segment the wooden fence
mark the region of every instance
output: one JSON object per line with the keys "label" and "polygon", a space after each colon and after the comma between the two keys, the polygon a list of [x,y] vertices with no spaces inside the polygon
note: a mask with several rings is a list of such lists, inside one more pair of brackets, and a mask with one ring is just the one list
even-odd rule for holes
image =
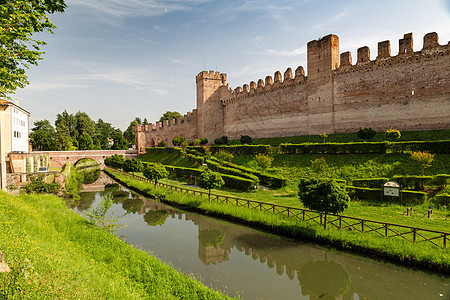
{"label": "wooden fence", "polygon": [[[389,238],[397,237],[413,243],[428,242],[434,245],[442,248],[446,248],[450,237],[450,233],[390,223],[375,221],[353,217],[323,213],[306,209],[285,206],[240,198],[215,194],[211,194],[211,201],[252,209],[269,212],[275,214],[282,215],[289,218],[294,218],[303,222],[312,222],[324,227],[325,229],[330,228],[343,229],[350,230],[362,233],[370,233]],[[208,199],[209,194],[206,192],[179,187],[158,182],[158,185],[169,190],[181,193],[197,196]],[[120,170],[113,169],[123,174],[145,182],[151,182],[146,178],[141,177]]]}

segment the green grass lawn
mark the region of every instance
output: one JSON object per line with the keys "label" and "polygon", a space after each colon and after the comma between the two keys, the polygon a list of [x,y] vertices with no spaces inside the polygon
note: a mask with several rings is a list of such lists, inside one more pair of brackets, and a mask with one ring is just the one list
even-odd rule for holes
{"label": "green grass lawn", "polygon": [[[295,236],[305,236],[315,239],[326,239],[330,241],[338,241],[344,245],[357,245],[387,252],[392,255],[416,259],[420,261],[428,261],[440,264],[449,265],[450,261],[449,248],[445,249],[426,243],[413,243],[397,238],[386,238],[373,233],[362,233],[346,230],[338,230],[331,228],[326,229],[312,222],[302,222],[294,218],[290,218],[269,212],[250,209],[243,207],[238,207],[228,204],[213,202],[209,204],[207,199],[196,196],[169,191],[163,188],[155,189],[153,183],[143,182],[111,170],[115,176],[125,184],[133,187],[145,193],[153,195],[163,195],[167,200],[197,208],[207,214],[217,213],[267,225],[271,228],[279,228],[289,231]],[[415,207],[415,213],[410,217],[406,217],[403,212],[407,208],[395,205],[377,206],[367,206],[363,203],[357,203],[356,205],[352,202],[348,211],[344,215],[354,214],[358,217],[366,217],[370,219],[439,230],[448,229],[448,221],[444,212],[436,211],[432,219],[427,219],[422,215],[426,207],[421,208]]]}
{"label": "green grass lawn", "polygon": [[97,227],[66,207],[62,199],[52,195],[36,195],[12,196],[0,190],[0,249],[11,269],[11,273],[0,273],[0,299],[226,299],[227,297],[202,285],[199,281],[182,274],[145,252],[134,248],[103,229]]}

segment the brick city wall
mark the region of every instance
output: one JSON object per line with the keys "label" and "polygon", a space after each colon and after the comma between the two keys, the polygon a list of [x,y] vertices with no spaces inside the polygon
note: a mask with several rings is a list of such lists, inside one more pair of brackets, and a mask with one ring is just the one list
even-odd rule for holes
{"label": "brick city wall", "polygon": [[308,76],[306,76],[303,67],[299,67],[293,72],[290,67],[282,74],[278,71],[272,76],[245,84],[232,90],[226,82],[226,74],[203,71],[196,76],[197,92],[197,109],[185,116],[185,122],[169,122],[136,126],[136,144],[140,153],[144,152],[146,147],[158,145],[164,139],[170,146],[172,137],[182,135],[190,141],[205,136],[211,144],[215,138],[225,135],[232,139],[238,138],[242,135],[249,135],[253,137],[272,137],[319,134],[323,132],[332,133],[355,132],[361,127],[370,126],[376,130],[383,131],[392,127],[403,131],[416,130],[450,129],[450,67],[449,44],[440,46],[437,33],[430,33],[425,36],[422,50],[414,52],[412,34],[406,34],[399,41],[399,53],[392,57],[389,41],[379,42],[376,60],[370,61],[370,49],[366,47],[359,48],[357,52],[357,62],[353,64],[350,52],[345,52],[339,55],[339,37],[331,35],[309,42],[307,46],[307,62]]}

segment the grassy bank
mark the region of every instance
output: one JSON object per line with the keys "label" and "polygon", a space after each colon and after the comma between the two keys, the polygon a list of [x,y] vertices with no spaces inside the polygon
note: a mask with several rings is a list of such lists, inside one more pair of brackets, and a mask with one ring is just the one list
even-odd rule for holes
{"label": "grassy bank", "polygon": [[155,190],[154,185],[140,181],[114,171],[109,171],[119,180],[126,185],[147,195],[163,195],[166,200],[175,203],[181,204],[207,214],[219,216],[226,219],[232,220],[284,234],[288,236],[316,241],[333,245],[346,249],[366,250],[377,255],[392,258],[396,261],[410,263],[419,266],[426,266],[430,263],[433,264],[435,269],[444,272],[449,272],[450,260],[450,250],[446,249],[442,249],[426,243],[413,243],[398,239],[380,237],[374,234],[361,234],[353,231],[343,230],[337,230],[329,228],[325,230],[320,226],[316,224],[296,221],[295,219],[281,216],[266,212],[262,212],[241,207],[237,207],[218,203],[208,203],[208,199],[203,199],[190,195],[168,192],[163,189]]}
{"label": "grassy bank", "polygon": [[227,299],[227,297],[206,287],[196,280],[175,271],[172,267],[161,262],[156,258],[121,241],[113,235],[89,223],[83,218],[65,207],[63,200],[55,196],[41,195],[12,196],[0,191],[0,250],[5,256],[7,262],[11,269],[11,273],[0,273],[0,299],[128,299]]}

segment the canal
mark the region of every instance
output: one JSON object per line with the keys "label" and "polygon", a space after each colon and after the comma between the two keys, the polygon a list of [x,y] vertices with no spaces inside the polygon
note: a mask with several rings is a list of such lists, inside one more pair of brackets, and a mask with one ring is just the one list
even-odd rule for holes
{"label": "canal", "polygon": [[127,226],[117,231],[117,235],[125,241],[171,264],[178,270],[186,274],[192,274],[206,285],[232,296],[238,295],[244,299],[406,299],[450,299],[449,278],[394,265],[300,241],[293,241],[235,224],[175,208],[141,196],[118,185],[103,172],[98,181],[85,186],[80,203],[69,205],[76,211],[80,213],[98,204],[103,196],[112,194],[114,202],[113,210],[115,215],[124,215],[119,221]]}

